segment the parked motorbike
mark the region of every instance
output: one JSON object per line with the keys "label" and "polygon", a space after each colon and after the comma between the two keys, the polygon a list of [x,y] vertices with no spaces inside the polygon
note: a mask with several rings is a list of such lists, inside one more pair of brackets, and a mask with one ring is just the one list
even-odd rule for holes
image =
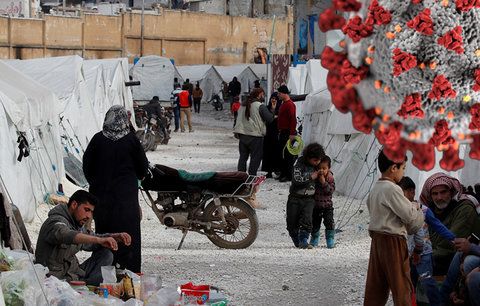
{"label": "parked motorbike", "polygon": [[219,94],[214,94],[212,98],[209,102],[212,103],[212,104],[216,111],[220,111],[223,110],[223,99],[220,98]]}
{"label": "parked motorbike", "polygon": [[155,151],[158,144],[168,144],[170,137],[170,127],[173,115],[172,115],[171,111],[167,110],[162,106],[161,109],[161,115],[159,118],[155,116],[149,117],[145,111],[141,110],[135,110],[135,115],[140,117],[140,120],[137,120],[137,125],[142,128],[135,133],[145,151],[152,150],[150,151]]}
{"label": "parked motorbike", "polygon": [[[149,174],[142,182],[142,189],[146,194],[150,203],[147,203],[152,209],[160,222],[168,228],[178,229],[184,233],[177,250],[181,248],[187,233],[193,231],[207,236],[210,241],[219,247],[229,249],[239,249],[249,247],[255,240],[258,234],[259,226],[256,212],[247,201],[256,191],[261,183],[266,179],[262,176],[251,176],[243,172],[189,173],[183,170],[179,170],[160,165],[149,165]],[[154,199],[151,192],[157,192],[157,200]]]}

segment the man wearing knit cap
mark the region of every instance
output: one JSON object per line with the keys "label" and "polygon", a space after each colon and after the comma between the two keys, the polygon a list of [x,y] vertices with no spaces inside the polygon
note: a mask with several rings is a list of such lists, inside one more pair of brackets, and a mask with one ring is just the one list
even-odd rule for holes
{"label": "man wearing knit cap", "polygon": [[[458,180],[444,173],[436,173],[428,178],[424,184],[420,197],[420,202],[430,208],[438,219],[458,238],[465,238],[469,237],[478,225],[479,220],[473,203],[462,192],[462,186]],[[455,253],[455,248],[450,242],[443,239],[435,232],[430,231],[430,235],[433,251],[434,275],[445,275]]]}

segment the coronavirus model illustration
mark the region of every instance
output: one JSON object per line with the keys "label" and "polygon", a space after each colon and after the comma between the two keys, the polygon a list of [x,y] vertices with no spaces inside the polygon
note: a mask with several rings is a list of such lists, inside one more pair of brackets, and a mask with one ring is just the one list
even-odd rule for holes
{"label": "coronavirus model illustration", "polygon": [[339,52],[330,47],[325,47],[321,60],[322,64],[328,71],[327,84],[331,94],[333,104],[342,112],[351,112],[354,128],[365,133],[374,132],[389,157],[395,160],[410,150],[413,154],[413,164],[421,170],[431,170],[435,164],[435,147],[444,153],[439,165],[446,170],[456,170],[464,167],[464,161],[459,158],[459,144],[470,143],[470,158],[480,159],[480,0],[332,0],[332,6],[319,15],[319,26],[322,31],[341,29],[347,38],[340,43],[344,51]]}

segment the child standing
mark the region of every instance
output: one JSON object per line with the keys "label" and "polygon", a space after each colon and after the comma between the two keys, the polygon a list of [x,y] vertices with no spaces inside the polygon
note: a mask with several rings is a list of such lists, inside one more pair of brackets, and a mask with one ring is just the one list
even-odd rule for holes
{"label": "child standing", "polygon": [[335,184],[333,174],[330,170],[331,166],[331,161],[330,157],[326,155],[321,160],[319,166],[319,175],[315,185],[315,206],[313,210],[312,221],[312,229],[310,243],[311,247],[317,247],[319,243],[320,231],[322,219],[325,227],[325,233],[327,248],[333,248],[335,244],[334,238],[335,234],[333,211],[334,211],[332,199],[333,192],[335,191]]}
{"label": "child standing", "polygon": [[301,248],[309,248],[308,240],[312,227],[312,215],[315,202],[314,196],[315,194],[315,181],[318,179],[320,171],[316,169],[322,159],[325,155],[323,147],[317,143],[312,143],[305,147],[302,157],[298,158],[293,168],[293,175],[286,209],[287,215],[286,219],[288,232],[295,246]]}
{"label": "child standing", "polygon": [[[436,232],[445,239],[453,242],[456,236],[447,229],[434,215],[432,211],[428,207],[421,205],[420,207],[424,215],[425,221],[422,227],[413,235],[409,235],[408,242],[409,255],[411,256],[411,279],[415,288],[419,280],[425,290],[431,306],[441,305],[441,300],[439,291],[435,279],[433,279],[433,274],[432,255],[433,251],[429,233],[429,227],[432,231]],[[416,186],[412,179],[406,175],[398,184],[402,189],[407,199],[415,205],[419,205],[414,200]]]}
{"label": "child standing", "polygon": [[370,217],[369,233],[372,240],[371,245],[365,292],[364,305],[369,306],[385,305],[387,301],[391,290],[395,306],[412,305],[413,286],[411,282],[407,243],[406,242],[407,233],[415,233],[420,229],[424,221],[423,213],[414,206],[410,202],[404,195],[402,190],[397,184],[403,177],[406,164],[406,155],[400,160],[391,161],[382,150],[378,157],[378,166],[382,176],[373,187],[367,199],[367,205]]}

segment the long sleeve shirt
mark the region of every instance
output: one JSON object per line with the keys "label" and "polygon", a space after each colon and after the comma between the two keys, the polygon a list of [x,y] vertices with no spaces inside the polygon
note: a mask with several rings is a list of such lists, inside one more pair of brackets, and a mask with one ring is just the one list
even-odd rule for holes
{"label": "long sleeve shirt", "polygon": [[317,207],[322,208],[329,208],[333,207],[332,197],[333,193],[335,190],[335,184],[333,176],[333,175],[330,171],[330,175],[328,176],[323,184],[319,181],[319,179],[316,180],[315,189],[315,202]]}
{"label": "long sleeve shirt", "polygon": [[407,238],[407,233],[412,234],[418,231],[423,226],[424,218],[422,211],[416,209],[404,195],[402,190],[398,185],[391,181],[387,180],[378,180],[372,189],[367,199],[367,205],[370,217],[369,231],[394,235],[398,235]]}
{"label": "long sleeve shirt", "polygon": [[289,131],[290,136],[291,135],[296,135],[296,123],[297,125],[296,116],[296,107],[293,101],[292,100],[288,100],[288,101],[283,102],[279,110],[277,123],[278,125],[278,130],[281,131]]}

